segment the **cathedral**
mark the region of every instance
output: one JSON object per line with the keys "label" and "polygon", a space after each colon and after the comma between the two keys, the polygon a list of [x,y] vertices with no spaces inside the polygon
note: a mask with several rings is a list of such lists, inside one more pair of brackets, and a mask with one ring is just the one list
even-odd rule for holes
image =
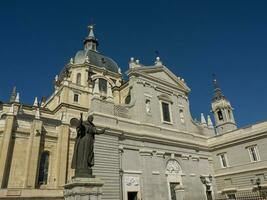
{"label": "cathedral", "polygon": [[32,105],[23,104],[17,91],[13,89],[9,102],[0,102],[0,199],[19,199],[64,200],[64,185],[71,181],[74,174],[71,164],[76,136],[76,127],[71,125],[71,119],[79,119],[82,112],[85,119],[89,115],[93,115],[95,124],[98,129],[109,127],[103,135],[96,135],[95,142],[95,163],[92,173],[104,182],[102,200],[209,200],[221,197],[228,199],[236,199],[242,193],[247,192],[264,194],[267,188],[267,121],[262,122],[244,127],[238,128],[235,120],[233,107],[222,91],[216,79],[214,79],[214,93],[211,103],[212,116],[205,116],[200,113],[200,121],[193,120],[190,113],[189,98],[190,89],[187,85],[185,80],[177,76],[166,67],[158,56],[150,67],[143,65],[138,59],[130,58],[127,73],[127,80],[123,79],[121,70],[116,62],[98,51],[99,43],[94,33],[93,26],[89,26],[89,33],[83,43],[83,49],[77,52],[54,79],[54,90],[48,99],[44,97],[39,101],[36,97]]}

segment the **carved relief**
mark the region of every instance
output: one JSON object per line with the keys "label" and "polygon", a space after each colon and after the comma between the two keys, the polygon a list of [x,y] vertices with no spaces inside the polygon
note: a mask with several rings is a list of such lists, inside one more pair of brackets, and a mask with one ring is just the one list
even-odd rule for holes
{"label": "carved relief", "polygon": [[178,162],[179,161],[177,161],[173,159],[171,161],[170,159],[167,163],[166,170],[166,174],[177,174],[181,172],[181,168]]}
{"label": "carved relief", "polygon": [[139,186],[139,178],[137,177],[126,177],[125,180],[125,184],[128,186]]}

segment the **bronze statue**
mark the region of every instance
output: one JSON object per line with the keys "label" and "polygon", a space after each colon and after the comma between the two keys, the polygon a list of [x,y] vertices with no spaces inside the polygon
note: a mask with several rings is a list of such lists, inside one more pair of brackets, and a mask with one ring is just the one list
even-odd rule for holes
{"label": "bronze statue", "polygon": [[76,119],[72,120],[71,123],[72,125],[76,125],[77,135],[75,143],[73,156],[71,166],[72,169],[75,169],[75,177],[93,177],[92,174],[92,168],[94,165],[94,148],[95,134],[103,134],[107,129],[108,128],[101,129],[103,130],[98,131],[93,123],[93,116],[91,115],[88,116],[87,121],[83,121],[83,117],[81,112],[80,122]]}

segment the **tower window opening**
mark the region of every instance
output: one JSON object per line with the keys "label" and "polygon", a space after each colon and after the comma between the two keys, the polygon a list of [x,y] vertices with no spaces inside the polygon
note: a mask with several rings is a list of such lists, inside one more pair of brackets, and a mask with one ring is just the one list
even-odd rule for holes
{"label": "tower window opening", "polygon": [[232,119],[231,110],[228,110],[228,115],[229,119]]}
{"label": "tower window opening", "polygon": [[77,73],[76,78],[76,84],[81,85],[81,73]]}
{"label": "tower window opening", "polygon": [[220,110],[218,111],[217,112],[218,118],[219,120],[223,120],[223,118],[222,111]]}
{"label": "tower window opening", "polygon": [[79,101],[79,94],[74,94],[73,102],[74,101],[76,103],[80,102]]}
{"label": "tower window opening", "polygon": [[42,152],[40,161],[39,170],[38,181],[38,185],[46,185],[47,183],[48,177],[49,161],[49,152],[47,151],[43,151],[45,152]]}

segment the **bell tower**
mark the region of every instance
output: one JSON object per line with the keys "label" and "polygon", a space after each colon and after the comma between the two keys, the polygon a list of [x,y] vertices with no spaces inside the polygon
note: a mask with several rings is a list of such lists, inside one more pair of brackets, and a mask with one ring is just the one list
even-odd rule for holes
{"label": "bell tower", "polygon": [[214,89],[214,96],[212,100],[212,105],[211,103],[212,108],[213,116],[214,114],[216,132],[217,134],[221,134],[237,129],[237,128],[234,117],[233,110],[233,109],[230,103],[223,94],[219,85],[215,76],[213,81]]}

